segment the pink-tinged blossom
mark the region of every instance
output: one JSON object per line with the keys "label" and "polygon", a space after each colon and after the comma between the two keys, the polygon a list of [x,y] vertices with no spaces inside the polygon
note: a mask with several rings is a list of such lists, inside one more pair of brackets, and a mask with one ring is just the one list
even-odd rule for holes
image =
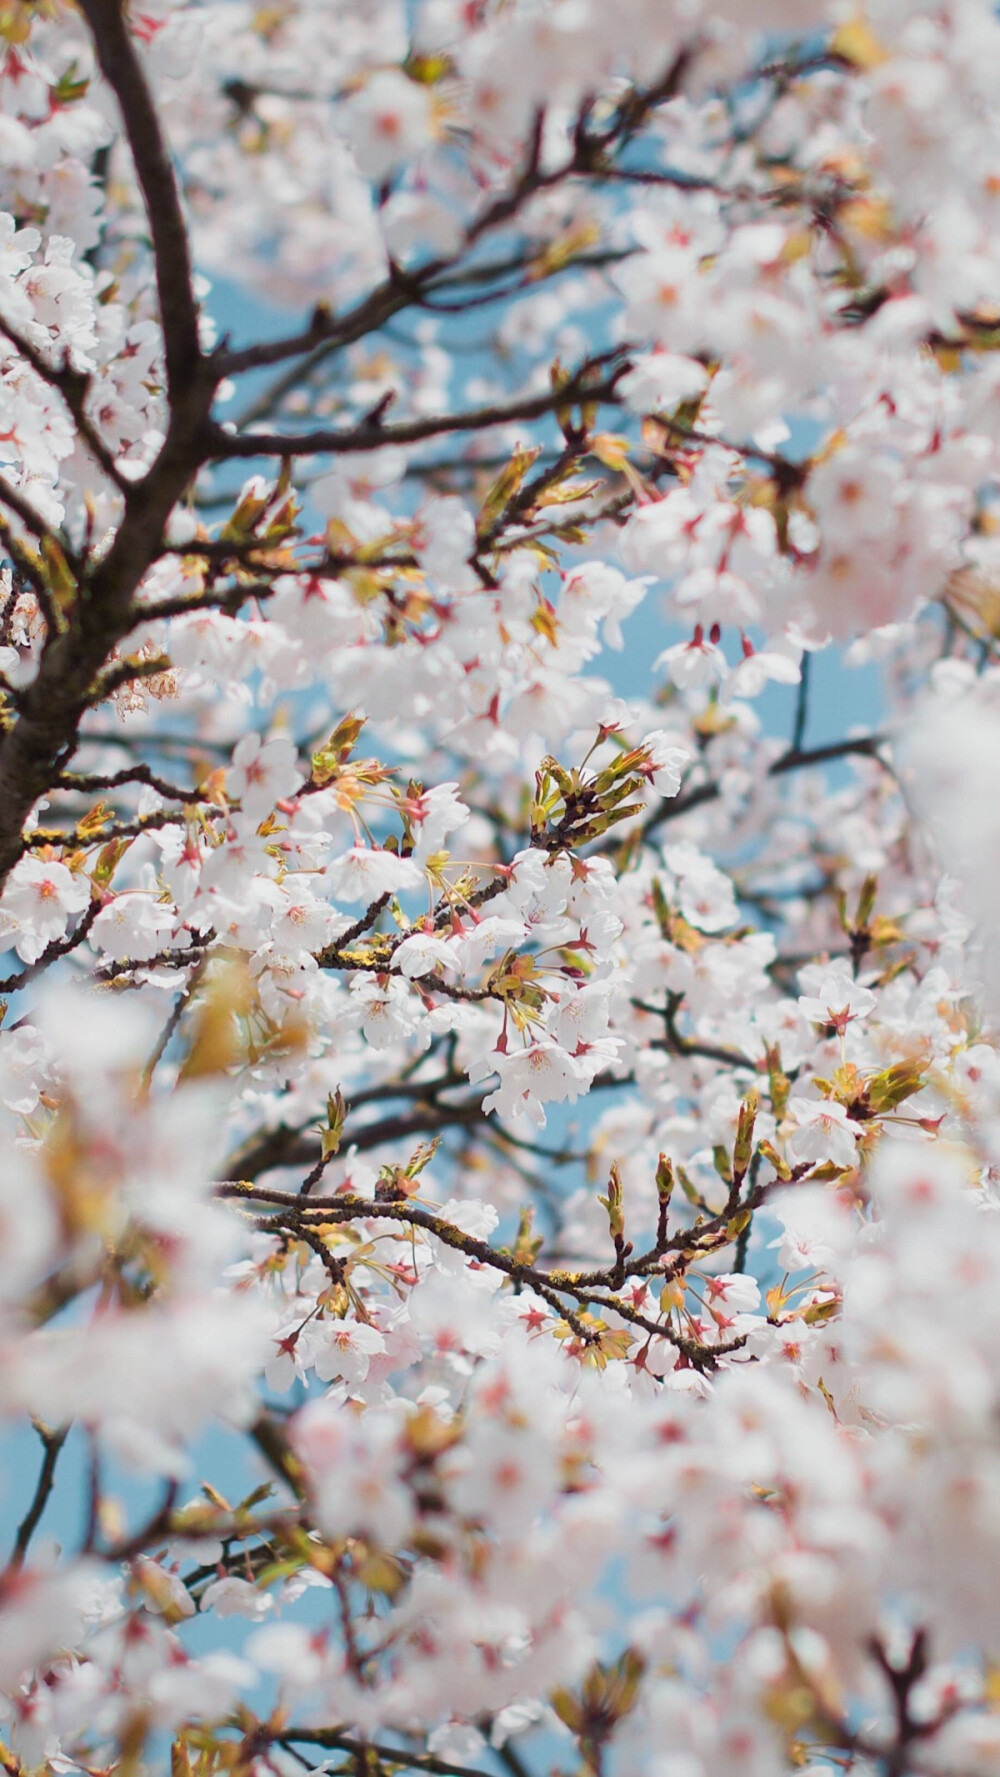
{"label": "pink-tinged blossom", "polygon": [[447,975],[455,972],[457,965],[454,945],[447,942],[431,933],[418,930],[403,940],[396,948],[393,955],[393,963],[407,979],[416,979],[431,973],[443,972]]}
{"label": "pink-tinged blossom", "polygon": [[248,734],[241,739],[234,750],[232,766],[227,775],[228,792],[234,800],[238,800],[244,814],[257,821],[271,812],[279,801],[295,794],[304,779],[297,763],[296,749],[293,742],[281,736],[265,741],[257,734]]}
{"label": "pink-tinged blossom", "polygon": [[325,1637],[312,1633],[299,1623],[284,1622],[270,1624],[254,1633],[247,1643],[247,1650],[259,1670],[276,1674],[287,1685],[292,1695],[322,1681],[327,1672]]}
{"label": "pink-tinged blossom", "polygon": [[0,1032],[0,1101],[11,1111],[27,1116],[38,1106],[41,1090],[52,1081],[51,1057],[41,1033],[30,1025]]}
{"label": "pink-tinged blossom", "polygon": [[678,405],[692,401],[703,395],[708,385],[708,372],[697,360],[664,350],[658,350],[650,354],[639,357],[619,385],[620,392],[629,406],[638,413],[672,412]]}
{"label": "pink-tinged blossom", "polygon": [[0,1403],[7,1412],[29,1408],[53,1424],[64,1423],[77,1414],[94,1428],[101,1427],[110,1445],[130,1466],[156,1473],[180,1476],[189,1467],[185,1444],[193,1429],[222,1412],[235,1424],[246,1423],[254,1407],[252,1381],[267,1350],[263,1303],[253,1298],[206,1295],[191,1302],[181,1296],[138,1315],[109,1314],[80,1329],[42,1327],[18,1346],[18,1364],[12,1366],[9,1342],[4,1351],[6,1378],[0,1386]]}
{"label": "pink-tinged blossom", "polygon": [[253,1583],[240,1577],[227,1575],[210,1583],[201,1594],[199,1605],[201,1610],[211,1610],[217,1616],[222,1618],[236,1616],[260,1622],[274,1608],[274,1599],[270,1594],[263,1592]]}
{"label": "pink-tinged blossom", "polygon": [[91,898],[90,884],[58,862],[28,856],[20,860],[11,872],[0,897],[0,944],[14,947],[24,963],[34,963],[50,943],[58,942],[65,936],[69,921],[87,907]]}
{"label": "pink-tinged blossom", "polygon": [[857,442],[834,452],[821,461],[809,474],[808,497],[824,540],[832,546],[855,546],[861,541],[874,542],[888,534],[897,521],[895,508],[902,481],[902,463],[890,457],[875,458]]}
{"label": "pink-tinged blossom", "polygon": [[318,1521],[327,1537],[366,1533],[379,1545],[392,1549],[407,1537],[413,1520],[413,1500],[401,1477],[405,1453],[401,1443],[398,1415],[371,1411],[353,1428],[333,1403],[314,1402],[299,1411],[291,1425],[291,1442],[302,1463],[315,1500]]}
{"label": "pink-tinged blossom", "polygon": [[957,905],[972,924],[979,947],[975,968],[993,1010],[1000,1004],[1000,949],[994,916],[996,872],[1000,858],[1000,818],[997,791],[1000,784],[1000,703],[993,675],[983,684],[959,683],[957,696],[942,687],[913,714],[903,736],[903,760],[910,790],[944,869],[955,879],[954,892]]}
{"label": "pink-tinged blossom", "polygon": [[127,958],[137,961],[145,961],[171,946],[176,924],[176,912],[169,903],[163,904],[148,893],[135,892],[117,895],[104,906],[90,928],[90,942],[105,955],[117,961]]}
{"label": "pink-tinged blossom", "polygon": [[317,1375],[326,1382],[342,1381],[350,1388],[365,1381],[372,1356],[385,1350],[385,1339],[375,1327],[358,1321],[329,1319],[320,1324],[318,1339],[315,1343],[314,1367]]}
{"label": "pink-tinged blossom", "polygon": [[371,903],[382,895],[420,888],[424,882],[423,873],[415,862],[389,851],[358,844],[331,862],[326,874],[327,885],[335,899],[349,903]]}
{"label": "pink-tinged blossom", "polygon": [[506,890],[507,899],[529,924],[550,918],[564,909],[571,890],[571,868],[568,859],[562,855],[551,856],[543,851],[533,848],[518,853],[513,860]]}
{"label": "pink-tinged blossom", "polygon": [[465,1517],[490,1523],[502,1536],[524,1527],[551,1502],[559,1482],[559,1460],[552,1438],[538,1427],[510,1425],[501,1418],[494,1423],[480,1421],[450,1463],[447,1483],[454,1508]]}
{"label": "pink-tinged blossom", "polygon": [[409,1318],[412,1331],[428,1359],[463,1376],[470,1375],[472,1356],[496,1356],[501,1346],[502,1331],[495,1308],[496,1284],[489,1275],[474,1274],[445,1248],[437,1256],[435,1268],[413,1291],[409,1306]]}
{"label": "pink-tinged blossom", "polygon": [[458,784],[445,782],[406,800],[403,805],[414,834],[414,861],[421,866],[434,854],[440,851],[447,837],[466,823],[470,812],[458,795]]}
{"label": "pink-tinged blossom", "polygon": [[788,1137],[789,1147],[796,1161],[811,1164],[831,1164],[848,1169],[857,1163],[857,1141],[864,1133],[863,1126],[849,1116],[844,1106],[833,1100],[812,1100],[797,1096],[789,1099],[787,1110],[795,1125]]}
{"label": "pink-tinged blossom", "polygon": [[468,565],[475,548],[475,524],[473,515],[465,503],[455,496],[430,498],[420,507],[416,522],[415,547],[421,564],[434,581],[456,590],[470,590],[478,584],[474,571]]}
{"label": "pink-tinged blossom", "polygon": [[509,946],[518,944],[526,937],[527,927],[524,921],[488,914],[467,926],[463,926],[451,947],[460,967],[465,971],[471,972]]}
{"label": "pink-tinged blossom", "polygon": [[720,931],[736,923],[738,912],[732,881],[694,846],[686,842],[664,848],[664,858],[677,883],[677,904],[685,919],[699,929],[708,932]]}
{"label": "pink-tinged blossom", "polygon": [[852,1245],[853,1227],[849,1210],[824,1186],[804,1184],[777,1191],[770,1199],[771,1208],[783,1228],[783,1234],[770,1244],[778,1250],[778,1262],[786,1272],[821,1271],[834,1274],[839,1261]]}
{"label": "pink-tinged blossom", "polygon": [[311,956],[322,950],[347,928],[350,920],[311,892],[310,879],[297,880],[289,875],[281,885],[281,893],[269,902],[271,939],[278,954],[296,960],[307,954]]}
{"label": "pink-tinged blossom", "polygon": [[14,1303],[26,1299],[42,1280],[58,1256],[60,1234],[58,1206],[50,1193],[46,1179],[34,1159],[11,1145],[0,1173],[0,1303]]}
{"label": "pink-tinged blossom", "polygon": [[856,980],[845,964],[835,964],[823,971],[817,966],[800,973],[801,984],[813,990],[799,995],[798,1005],[803,1015],[815,1024],[834,1026],[841,1033],[853,1021],[867,1017],[876,1006],[876,996],[871,990]]}
{"label": "pink-tinged blossom", "polygon": [[500,1085],[483,1100],[483,1109],[488,1112],[494,1110],[503,1116],[527,1116],[540,1127],[545,1126],[544,1103],[575,1102],[585,1091],[591,1077],[589,1071],[576,1057],[552,1042],[536,1042],[526,1047],[513,1049],[507,1054],[497,1054],[484,1063],[481,1072],[496,1071],[500,1076]]}
{"label": "pink-tinged blossom", "polygon": [[690,761],[691,755],[687,750],[674,744],[671,736],[662,730],[654,730],[644,736],[640,744],[648,756],[648,765],[643,769],[652,787],[660,796],[669,797],[676,795],[680,789],[684,771]]}
{"label": "pink-tinged blossom", "polygon": [[139,1554],[133,1566],[133,1576],[140,1589],[146,1609],[172,1624],[194,1615],[197,1607],[179,1574],[170,1571],[161,1562]]}
{"label": "pink-tinged blossom", "polygon": [[559,626],[570,634],[588,639],[588,651],[596,651],[596,634],[599,624],[604,644],[619,651],[625,646],[621,623],[641,602],[648,590],[648,577],[628,578],[607,562],[586,562],[575,569],[564,581],[558,612]]}
{"label": "pink-tinged blossom", "polygon": [[87,1608],[100,1571],[94,1562],[85,1559],[53,1573],[29,1567],[7,1570],[3,1592],[4,1610],[0,1618],[0,1686],[7,1694],[14,1689],[20,1676],[52,1656],[58,1651],[76,1646],[82,1637]]}
{"label": "pink-tinged blossom", "polygon": [[717,645],[705,639],[702,627],[697,625],[691,641],[675,644],[664,650],[654,663],[657,670],[666,667],[671,681],[678,689],[685,690],[701,687],[722,679],[726,676],[725,656]]}
{"label": "pink-tinged blossom", "polygon": [[398,977],[357,974],[351,982],[351,1014],[360,1024],[366,1040],[374,1049],[384,1049],[416,1032],[420,1024],[420,1004],[405,982]]}
{"label": "pink-tinged blossom", "polygon": [[353,96],[345,112],[349,138],[360,170],[365,177],[380,181],[427,145],[432,131],[431,95],[425,84],[411,80],[396,68],[375,72],[358,93]]}
{"label": "pink-tinged blossom", "polygon": [[755,650],[745,645],[743,658],[728,672],[723,690],[723,699],[727,704],[735,698],[752,698],[758,696],[769,682],[781,684],[798,684],[801,679],[800,649],[792,643],[780,643],[776,646]]}

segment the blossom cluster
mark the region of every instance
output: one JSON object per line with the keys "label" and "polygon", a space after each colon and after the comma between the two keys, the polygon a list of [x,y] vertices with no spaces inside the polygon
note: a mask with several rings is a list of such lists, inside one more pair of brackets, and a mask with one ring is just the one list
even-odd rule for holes
{"label": "blossom cluster", "polygon": [[[0,1600],[0,1763],[8,1774],[173,1770],[175,1777],[287,1777],[321,1755],[337,1771],[780,1777],[989,1777],[1000,1761],[995,1574],[1000,1490],[1000,974],[995,884],[1000,863],[1000,262],[1000,25],[989,0],[773,0],[475,1],[28,0],[0,10],[0,1409],[5,1432]],[[882,667],[884,723],[814,740],[816,678]],[[285,309],[251,344],[215,329],[226,279]]]}

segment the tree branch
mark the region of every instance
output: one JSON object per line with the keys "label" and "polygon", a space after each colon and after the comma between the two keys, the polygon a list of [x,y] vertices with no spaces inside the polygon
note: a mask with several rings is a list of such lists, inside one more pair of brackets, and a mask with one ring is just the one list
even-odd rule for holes
{"label": "tree branch", "polygon": [[53,789],[86,793],[98,793],[133,784],[149,787],[165,798],[193,804],[205,799],[198,789],[187,789],[171,784],[159,776],[144,762],[111,774],[73,772],[63,773],[54,781]]}
{"label": "tree branch", "polygon": [[[768,767],[767,776],[776,777],[792,771],[853,756],[873,758],[882,764],[881,751],[888,738],[883,734],[873,733],[807,749],[792,746]],[[669,800],[663,800],[640,832],[642,840],[663,825],[720,796],[720,786],[714,782],[707,782]],[[597,850],[603,852],[616,851],[620,842],[607,842]]]}
{"label": "tree branch", "polygon": [[177,183],[153,98],[126,22],[122,0],[80,0],[80,7],[90,28],[99,65],[119,104],[147,214],[153,248],[168,385],[171,397],[189,380],[201,360],[197,306],[193,286],[189,245]]}
{"label": "tree branch", "polygon": [[34,1493],[27,1511],[19,1526],[9,1564],[10,1570],[23,1566],[31,1539],[39,1523],[52,1492],[59,1455],[68,1435],[69,1425],[53,1431],[35,1419],[34,1427],[42,1443],[43,1458]]}
{"label": "tree branch", "polygon": [[365,1740],[336,1728],[299,1729],[293,1726],[272,1737],[282,1745],[294,1742],[353,1753],[361,1760],[366,1751],[373,1753],[378,1760],[396,1767],[434,1774],[434,1777],[487,1777],[487,1773],[479,1769],[455,1764],[427,1753],[409,1753],[400,1748]]}
{"label": "tree branch", "polygon": [[491,426],[537,419],[577,401],[615,403],[617,384],[628,367],[627,360],[601,381],[588,384],[587,375],[594,366],[586,365],[561,389],[456,413],[429,416],[386,426],[363,422],[356,427],[297,434],[263,433],[228,434],[219,424],[211,426],[206,454],[213,460],[270,456],[295,457],[307,455],[367,452],[393,445],[411,444],[452,432],[481,430]]}
{"label": "tree branch", "polygon": [[[533,1289],[586,1346],[600,1345],[600,1330],[586,1325],[579,1315],[592,1307],[616,1313],[651,1336],[662,1337],[698,1369],[713,1368],[719,1356],[743,1346],[743,1338],[714,1348],[678,1332],[667,1320],[652,1322],[616,1295],[594,1295],[595,1288],[617,1291],[628,1277],[659,1269],[659,1251],[629,1260],[619,1251],[613,1265],[593,1272],[546,1271],[459,1229],[452,1223],[410,1199],[389,1194],[368,1199],[344,1192],[332,1197],[307,1198],[237,1180],[224,1180],[216,1186],[216,1196],[269,1205],[275,1213],[259,1216],[255,1225],[263,1232],[286,1233],[303,1240],[307,1230],[361,1219],[389,1220],[430,1233],[447,1246],[504,1274],[513,1283]],[[704,1251],[706,1238],[717,1233],[723,1238],[740,1193],[737,1183],[723,1212],[692,1229],[684,1229],[665,1240],[664,1250],[693,1255]],[[745,1207],[756,1208],[768,1187],[757,1185]],[[576,1299],[577,1311],[566,1306],[565,1296]]]}

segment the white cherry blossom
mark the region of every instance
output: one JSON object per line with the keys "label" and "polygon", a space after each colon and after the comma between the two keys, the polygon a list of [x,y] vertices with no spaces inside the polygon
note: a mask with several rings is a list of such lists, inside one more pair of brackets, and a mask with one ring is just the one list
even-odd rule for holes
{"label": "white cherry blossom", "polygon": [[857,1156],[857,1141],[864,1132],[862,1125],[850,1117],[843,1104],[832,1100],[814,1100],[794,1096],[788,1103],[788,1112],[796,1124],[789,1138],[789,1146],[796,1160],[802,1162],[832,1163],[837,1166],[852,1167]]}
{"label": "white cherry blossom", "polygon": [[845,964],[837,964],[823,971],[817,966],[808,971],[803,970],[800,976],[803,986],[812,988],[812,992],[800,993],[798,1004],[802,1015],[817,1024],[829,1024],[842,1031],[852,1022],[870,1015],[877,1003],[876,996],[870,989],[857,981]]}
{"label": "white cherry blossom", "polygon": [[15,866],[0,896],[0,941],[14,948],[26,963],[36,962],[49,944],[60,941],[65,935],[69,921],[87,907],[91,897],[87,882],[58,861],[28,856]]}
{"label": "white cherry blossom", "polygon": [[203,1770],[283,1777],[308,1755],[474,1776],[488,1765],[658,1777],[993,1773],[1000,1476],[1000,1037],[998,1031],[1000,28],[992,1],[629,1],[295,0],[254,8],[217,0],[0,7],[0,949],[0,1413],[8,1439],[0,1626],[1,1762],[15,1772]]}
{"label": "white cherry blossom", "polygon": [[250,734],[240,739],[233,753],[233,763],[228,775],[229,794],[239,802],[244,813],[253,819],[259,819],[272,810],[277,802],[293,794],[302,781],[302,775],[296,763],[296,749],[291,741],[281,736],[265,741],[258,735]]}

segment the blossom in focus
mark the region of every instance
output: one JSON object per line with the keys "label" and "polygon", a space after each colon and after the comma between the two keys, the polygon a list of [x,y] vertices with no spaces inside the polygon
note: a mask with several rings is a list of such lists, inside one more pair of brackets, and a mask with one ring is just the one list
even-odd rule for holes
{"label": "blossom in focus", "polygon": [[88,883],[59,862],[28,856],[15,865],[0,895],[0,943],[14,947],[23,961],[30,964],[38,960],[47,946],[64,938],[70,918],[86,909],[91,897]]}
{"label": "blossom in focus", "polygon": [[794,1121],[794,1126],[788,1138],[790,1150],[798,1162],[824,1164],[828,1162],[840,1167],[852,1167],[857,1161],[857,1142],[864,1133],[863,1126],[849,1116],[844,1106],[833,1100],[812,1100],[793,1096],[788,1103],[788,1114]]}
{"label": "blossom in focus", "polygon": [[800,980],[813,991],[800,994],[798,1002],[801,1013],[816,1024],[831,1025],[842,1033],[850,1022],[867,1017],[877,1004],[875,994],[855,979],[846,965],[838,964],[822,972],[818,967],[801,971]]}
{"label": "blossom in focus", "polygon": [[296,763],[296,749],[293,742],[283,737],[276,737],[265,741],[257,734],[247,734],[239,741],[233,753],[233,763],[227,775],[229,795],[239,801],[243,812],[255,821],[261,819],[272,810],[277,802],[294,794],[302,783],[302,774]]}

